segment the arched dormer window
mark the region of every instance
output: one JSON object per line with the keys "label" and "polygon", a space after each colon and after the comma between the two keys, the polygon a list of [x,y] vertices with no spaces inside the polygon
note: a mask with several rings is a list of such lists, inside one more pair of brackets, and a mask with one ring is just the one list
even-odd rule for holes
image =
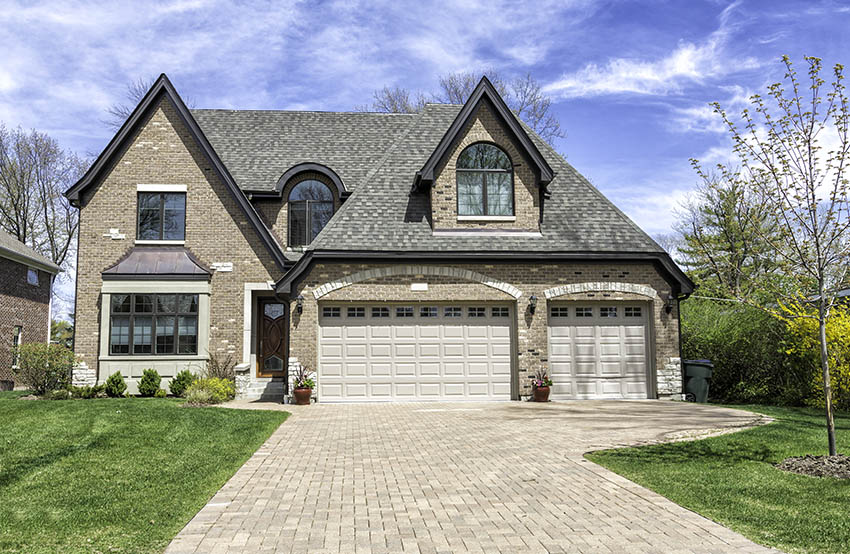
{"label": "arched dormer window", "polygon": [[461,152],[456,165],[457,174],[458,216],[514,216],[513,181],[513,166],[507,154],[495,145],[487,143],[477,143],[468,147]]}
{"label": "arched dormer window", "polygon": [[334,213],[334,204],[333,195],[330,189],[326,184],[314,179],[306,179],[296,184],[289,193],[288,202],[288,240],[289,246],[301,246],[308,245],[319,233],[328,222]]}

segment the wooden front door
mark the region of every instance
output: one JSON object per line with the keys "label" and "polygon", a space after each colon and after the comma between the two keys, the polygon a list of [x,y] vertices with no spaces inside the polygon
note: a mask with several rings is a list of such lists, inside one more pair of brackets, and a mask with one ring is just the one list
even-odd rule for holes
{"label": "wooden front door", "polygon": [[259,304],[260,313],[259,336],[259,345],[257,359],[258,364],[257,373],[259,377],[285,377],[288,363],[288,305],[273,299],[260,299]]}

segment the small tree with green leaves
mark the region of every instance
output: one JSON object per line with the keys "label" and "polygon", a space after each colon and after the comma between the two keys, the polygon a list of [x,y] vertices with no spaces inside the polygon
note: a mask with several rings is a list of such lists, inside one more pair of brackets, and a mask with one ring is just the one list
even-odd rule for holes
{"label": "small tree with green leaves", "polygon": [[[844,85],[843,65],[834,66],[832,83],[827,86],[821,76],[822,64],[819,58],[806,57],[808,76],[801,79],[787,56],[782,59],[785,70],[784,81],[770,85],[766,96],[751,96],[752,109],[744,109],[739,118],[731,118],[718,103],[712,104],[729,130],[741,171],[718,165],[718,170],[729,180],[755,195],[763,202],[765,221],[772,232],[768,233],[755,226],[762,248],[773,253],[777,267],[786,277],[780,281],[766,279],[752,280],[734,295],[737,299],[768,311],[779,317],[810,318],[816,321],[826,417],[829,455],[836,455],[830,371],[829,347],[826,330],[838,292],[847,287],[850,238],[850,190],[847,165],[850,160],[850,111]],[[708,187],[713,186],[697,160],[691,160]],[[738,277],[748,278],[742,271]]]}
{"label": "small tree with green leaves", "polygon": [[40,343],[24,343],[17,348],[18,364],[14,369],[17,379],[35,394],[43,395],[54,390],[66,388],[69,383],[71,371],[73,367],[75,359],[73,352],[60,345]]}

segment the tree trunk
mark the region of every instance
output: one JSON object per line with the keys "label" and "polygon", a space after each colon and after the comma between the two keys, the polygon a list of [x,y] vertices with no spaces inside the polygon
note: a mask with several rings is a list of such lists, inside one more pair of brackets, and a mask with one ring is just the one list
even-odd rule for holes
{"label": "tree trunk", "polygon": [[826,325],[825,310],[821,305],[819,321],[819,336],[820,350],[826,413],[829,455],[836,456],[836,448],[835,431],[832,406],[832,399],[826,333]]}

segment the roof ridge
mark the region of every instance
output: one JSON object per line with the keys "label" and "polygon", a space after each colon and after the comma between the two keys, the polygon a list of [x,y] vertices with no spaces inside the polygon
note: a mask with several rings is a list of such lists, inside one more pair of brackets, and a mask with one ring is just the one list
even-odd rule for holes
{"label": "roof ridge", "polygon": [[296,110],[274,109],[239,109],[217,108],[192,108],[189,112],[219,112],[242,113],[261,113],[306,114],[310,113],[321,114],[348,115],[366,115],[389,116],[416,116],[420,113],[387,112],[371,111],[344,111],[322,110]]}

